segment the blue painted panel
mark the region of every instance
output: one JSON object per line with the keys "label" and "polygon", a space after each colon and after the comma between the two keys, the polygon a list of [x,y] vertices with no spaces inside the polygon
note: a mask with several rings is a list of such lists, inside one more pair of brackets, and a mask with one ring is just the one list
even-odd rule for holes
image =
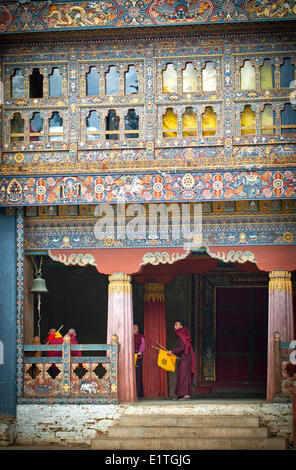
{"label": "blue painted panel", "polygon": [[6,209],[0,208],[0,340],[3,344],[4,354],[4,359],[3,364],[0,364],[0,414],[15,416],[16,412],[16,221],[15,216],[6,216]]}

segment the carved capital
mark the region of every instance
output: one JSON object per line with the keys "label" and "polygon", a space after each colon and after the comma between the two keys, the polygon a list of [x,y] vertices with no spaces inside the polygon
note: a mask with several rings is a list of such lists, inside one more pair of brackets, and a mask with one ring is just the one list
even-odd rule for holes
{"label": "carved capital", "polygon": [[146,283],[145,286],[145,302],[151,302],[149,301],[156,302],[154,301],[164,302],[164,284],[162,283]]}
{"label": "carved capital", "polygon": [[132,292],[131,277],[129,274],[119,273],[114,273],[110,275],[109,274],[108,280],[109,279],[108,293],[109,295],[114,294],[116,291],[117,293],[118,294],[122,293],[126,294],[125,293],[131,294]]}
{"label": "carved capital", "polygon": [[270,280],[269,283],[269,291],[272,292],[276,290],[277,289],[280,293],[282,289],[283,290],[287,292],[292,292],[292,290],[291,273],[287,271],[273,271],[269,273]]}

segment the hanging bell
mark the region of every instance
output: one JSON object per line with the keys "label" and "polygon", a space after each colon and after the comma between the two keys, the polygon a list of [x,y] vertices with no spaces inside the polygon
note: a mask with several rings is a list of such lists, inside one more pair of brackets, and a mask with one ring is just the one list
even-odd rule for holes
{"label": "hanging bell", "polygon": [[32,287],[30,291],[32,293],[48,293],[48,289],[47,291],[45,280],[40,276],[42,275],[38,273],[36,276],[36,277],[32,282]]}

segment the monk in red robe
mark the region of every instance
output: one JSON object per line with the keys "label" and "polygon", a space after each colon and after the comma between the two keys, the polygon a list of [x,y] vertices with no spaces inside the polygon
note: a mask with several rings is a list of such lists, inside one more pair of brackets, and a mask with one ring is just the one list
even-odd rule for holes
{"label": "monk in red robe", "polygon": [[136,368],[136,385],[137,399],[144,398],[143,381],[143,356],[145,349],[145,339],[143,334],[139,332],[139,326],[136,324],[134,324],[134,351],[137,355]]}
{"label": "monk in red robe", "polygon": [[177,379],[175,388],[174,392],[178,399],[185,400],[189,399],[192,392],[192,380],[194,375],[195,367],[195,359],[193,350],[191,342],[191,335],[188,329],[184,325],[184,321],[176,321],[174,326],[174,330],[176,335],[176,344],[175,348],[167,352],[169,355],[174,354],[180,359],[177,362]]}
{"label": "monk in red robe", "polygon": [[[57,333],[56,329],[52,328],[51,328],[48,333],[48,335],[45,340],[45,344],[55,345],[56,344],[63,344],[63,337],[58,333]],[[62,351],[47,351],[47,356],[52,357],[58,357],[62,356]]]}
{"label": "monk in red robe", "polygon": [[[70,336],[70,343],[73,344],[79,344],[79,343],[76,337],[76,332],[75,330],[71,328],[68,332],[67,335]],[[71,351],[71,356],[76,357],[80,357],[82,356],[82,352],[79,350]]]}

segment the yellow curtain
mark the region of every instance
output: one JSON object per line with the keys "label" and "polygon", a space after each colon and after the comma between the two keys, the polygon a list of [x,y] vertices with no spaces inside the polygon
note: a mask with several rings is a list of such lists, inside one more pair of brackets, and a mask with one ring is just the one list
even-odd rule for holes
{"label": "yellow curtain", "polygon": [[189,136],[196,136],[197,134],[197,121],[196,114],[191,110],[186,110],[186,111],[182,118],[182,134],[184,137]]}
{"label": "yellow curtain", "polygon": [[[174,113],[172,108],[168,108],[163,118],[163,137],[177,137],[177,115]],[[168,129],[171,132],[167,132]]]}
{"label": "yellow curtain", "polygon": [[274,129],[269,129],[267,128],[274,125],[274,115],[273,110],[271,105],[266,105],[262,113],[261,114],[261,133],[266,135],[270,134],[274,134]]}
{"label": "yellow curtain", "polygon": [[272,69],[272,65],[271,60],[265,60],[263,64],[260,68],[260,85],[262,89],[266,89],[273,88]]}
{"label": "yellow curtain", "polygon": [[255,134],[256,132],[256,121],[255,112],[252,110],[250,105],[246,105],[241,115],[241,134],[244,135],[251,134]]}
{"label": "yellow curtain", "polygon": [[216,114],[214,113],[212,108],[207,107],[205,110],[204,114],[202,116],[202,132],[203,136],[215,135],[216,134],[217,126],[217,121]]}

